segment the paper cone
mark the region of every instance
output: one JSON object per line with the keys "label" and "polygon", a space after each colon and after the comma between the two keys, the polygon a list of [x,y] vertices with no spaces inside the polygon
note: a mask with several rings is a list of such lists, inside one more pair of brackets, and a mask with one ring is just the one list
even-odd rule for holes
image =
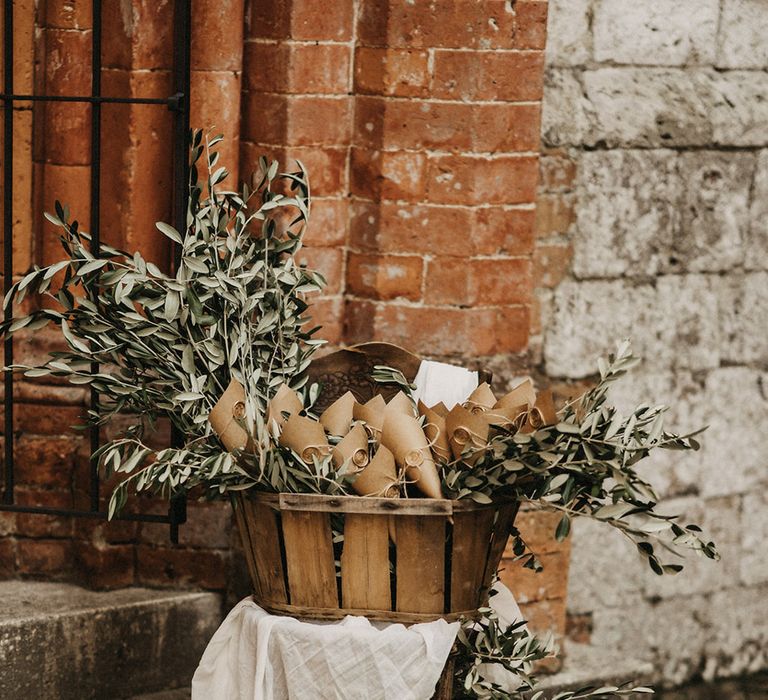
{"label": "paper cone", "polygon": [[445,404],[441,401],[431,407],[431,410],[435,412],[438,415],[444,418],[449,412]]}
{"label": "paper cone", "polygon": [[386,404],[382,396],[376,395],[364,404],[356,402],[353,408],[353,416],[355,420],[360,420],[364,421],[369,432],[374,438],[379,439],[383,427]]}
{"label": "paper cone", "polygon": [[348,434],[353,418],[353,410],[355,403],[355,397],[349,390],[327,408],[321,415],[319,420],[327,432],[333,435],[342,436]]}
{"label": "paper cone", "polygon": [[510,407],[500,407],[488,409],[482,416],[490,426],[500,426],[508,430],[519,430],[524,425],[527,420],[528,412],[528,406],[525,404],[520,406]]}
{"label": "paper cone", "polygon": [[531,379],[526,379],[510,392],[498,400],[494,407],[514,407],[524,404],[531,406],[535,404],[536,396]]}
{"label": "paper cone", "polygon": [[345,469],[347,473],[356,472],[367,466],[369,462],[368,449],[368,436],[366,431],[361,424],[356,424],[337,445],[333,447],[331,454],[334,467],[338,470],[346,465]]}
{"label": "paper cone", "polygon": [[402,391],[398,391],[389,401],[386,406],[386,412],[395,411],[414,417],[415,413],[413,402]]}
{"label": "paper cone", "polygon": [[419,414],[424,417],[425,422],[423,430],[431,445],[431,450],[437,461],[443,463],[448,463],[451,459],[451,451],[447,433],[445,418],[437,413],[434,409],[431,409],[419,401],[418,406]]}
{"label": "paper cone", "polygon": [[280,444],[293,450],[306,462],[312,462],[314,457],[321,458],[330,454],[330,448],[322,425],[317,421],[294,413],[284,423],[279,440]]}
{"label": "paper cone", "polygon": [[540,393],[534,406],[529,409],[526,420],[521,428],[521,432],[533,432],[547,425],[553,425],[557,421],[555,408],[553,398],[551,392],[547,390]]}
{"label": "paper cone", "polygon": [[230,451],[237,449],[244,450],[248,442],[249,436],[247,432],[236,420],[245,418],[245,401],[246,397],[244,388],[238,381],[233,378],[227,388],[209,414],[209,421],[213,429],[226,449]]}
{"label": "paper cone", "polygon": [[362,496],[376,496],[392,498],[398,497],[397,475],[394,457],[386,447],[380,446],[367,466],[359,472],[352,483],[352,487],[356,493]]}
{"label": "paper cone", "polygon": [[407,478],[413,482],[421,492],[432,498],[442,498],[442,492],[439,478],[426,435],[416,419],[410,416],[396,412],[391,412],[386,415],[381,436],[381,444],[386,447],[392,452],[399,467],[405,470]]}
{"label": "paper cone", "polygon": [[490,408],[496,405],[497,400],[495,396],[487,382],[483,382],[471,393],[464,405],[466,409],[473,413],[481,413]]}
{"label": "paper cone", "polygon": [[268,403],[267,416],[267,424],[274,420],[281,426],[287,421],[283,414],[298,415],[303,409],[303,404],[298,394],[285,383],[282,383],[272,398]]}
{"label": "paper cone", "polygon": [[[451,449],[455,459],[461,458],[463,450],[468,447],[474,450],[479,450],[488,444],[489,426],[487,420],[481,415],[474,414],[457,404],[449,413],[445,420]],[[474,464],[483,454],[479,452],[464,459],[465,463]]]}

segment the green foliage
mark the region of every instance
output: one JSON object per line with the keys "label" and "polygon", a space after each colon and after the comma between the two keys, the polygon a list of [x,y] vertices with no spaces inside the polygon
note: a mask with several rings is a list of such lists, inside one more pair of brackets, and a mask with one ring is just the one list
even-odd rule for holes
{"label": "green foliage", "polygon": [[[635,466],[654,449],[696,450],[699,446],[693,434],[684,436],[666,432],[663,426],[664,406],[640,405],[627,417],[606,403],[608,389],[639,362],[631,354],[629,343],[625,341],[607,361],[599,360],[600,381],[590,390],[559,412],[557,424],[529,433],[496,432],[473,469],[464,468],[458,461],[442,467],[443,488],[454,498],[470,498],[482,501],[493,496],[511,495],[536,507],[563,514],[553,535],[560,540],[569,535],[571,518],[578,516],[589,517],[616,528],[631,540],[656,574],[677,573],[683,568],[677,561],[661,560],[662,551],[676,557],[682,548],[690,548],[711,559],[719,558],[714,543],[701,539],[699,526],[681,524],[676,516],[657,513],[657,498],[651,485],[637,473]],[[531,568],[538,568],[534,558],[526,554],[518,534],[515,549]]]}

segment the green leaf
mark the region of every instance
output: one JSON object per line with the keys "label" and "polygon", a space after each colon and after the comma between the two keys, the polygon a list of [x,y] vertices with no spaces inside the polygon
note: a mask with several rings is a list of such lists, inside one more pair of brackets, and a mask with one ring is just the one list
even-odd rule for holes
{"label": "green leaf", "polygon": [[183,240],[179,232],[175,228],[164,222],[156,222],[157,229],[167,237],[178,244],[183,245]]}
{"label": "green leaf", "polygon": [[558,542],[562,542],[566,539],[570,532],[570,519],[567,515],[563,515],[557,526],[555,535]]}

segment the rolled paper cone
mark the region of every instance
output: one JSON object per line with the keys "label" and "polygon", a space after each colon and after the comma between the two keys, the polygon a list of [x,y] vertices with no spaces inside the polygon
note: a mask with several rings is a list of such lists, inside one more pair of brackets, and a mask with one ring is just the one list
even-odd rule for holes
{"label": "rolled paper cone", "polygon": [[411,416],[415,416],[415,412],[413,402],[406,396],[404,392],[400,391],[388,401],[386,407],[386,411],[396,411]]}
{"label": "rolled paper cone", "polygon": [[531,406],[535,404],[536,400],[536,396],[531,379],[527,379],[497,401],[494,407],[513,407],[525,404]]}
{"label": "rolled paper cone", "polygon": [[528,405],[519,405],[521,406],[491,408],[484,413],[483,417],[490,426],[500,426],[510,430],[518,430],[521,424],[527,420]]}
{"label": "rolled paper cone", "polygon": [[378,439],[380,437],[383,426],[386,407],[386,403],[381,395],[376,395],[364,404],[356,402],[353,408],[353,416],[355,420],[362,420],[372,436]]}
{"label": "rolled paper cone", "polygon": [[282,415],[286,413],[290,415],[298,414],[304,409],[303,404],[298,394],[285,383],[282,383],[275,394],[268,402],[267,421],[269,423],[274,419],[281,427],[287,419]]}
{"label": "rolled paper cone", "polygon": [[331,454],[334,467],[338,470],[346,464],[346,473],[356,472],[367,466],[369,462],[368,449],[368,436],[365,429],[361,424],[356,424],[337,445],[333,447]]}
{"label": "rolled paper cone", "polygon": [[247,432],[237,421],[245,417],[245,401],[246,397],[244,387],[233,378],[227,388],[210,412],[208,419],[213,429],[226,449],[230,451],[237,449],[244,450],[248,442],[249,436]]}
{"label": "rolled paper cone", "polygon": [[361,496],[378,496],[390,498],[398,497],[397,473],[393,454],[385,447],[381,446],[365,468],[358,472],[352,484],[352,488]]}
{"label": "rolled paper cone", "polygon": [[322,425],[318,421],[293,413],[283,425],[279,440],[280,444],[293,450],[306,462],[312,462],[314,457],[321,458],[330,454],[330,448]]}
{"label": "rolled paper cone", "polygon": [[440,416],[445,417],[449,412],[445,404],[441,401],[431,407],[431,410]]}
{"label": "rolled paper cone", "polygon": [[536,404],[527,412],[527,418],[524,424],[521,428],[521,432],[533,432],[547,425],[553,425],[556,421],[556,413],[552,396],[551,391],[543,391],[537,398]]}
{"label": "rolled paper cone", "polygon": [[465,407],[473,413],[480,413],[495,406],[497,401],[495,396],[487,382],[483,382],[471,393],[464,405]]}
{"label": "rolled paper cone", "polygon": [[424,418],[425,422],[423,430],[427,438],[431,444],[431,449],[437,461],[442,463],[449,462],[451,458],[451,451],[447,433],[445,418],[419,401],[418,405],[419,413]]}
{"label": "rolled paper cone", "polygon": [[327,408],[321,415],[319,420],[329,434],[341,436],[345,435],[349,432],[353,417],[353,411],[355,403],[355,397],[351,392],[347,391]]}
{"label": "rolled paper cone", "polygon": [[[456,459],[460,458],[467,447],[477,450],[487,445],[489,432],[489,424],[483,415],[474,414],[457,404],[449,413],[445,420],[450,446],[453,454]],[[479,453],[473,456],[465,457],[464,461],[469,464],[474,464],[482,455]]]}
{"label": "rolled paper cone", "polygon": [[431,498],[442,498],[442,492],[439,478],[426,435],[416,418],[397,412],[391,412],[386,415],[381,436],[381,444],[386,447],[392,452],[399,467],[405,470],[407,478],[413,482],[420,491]]}

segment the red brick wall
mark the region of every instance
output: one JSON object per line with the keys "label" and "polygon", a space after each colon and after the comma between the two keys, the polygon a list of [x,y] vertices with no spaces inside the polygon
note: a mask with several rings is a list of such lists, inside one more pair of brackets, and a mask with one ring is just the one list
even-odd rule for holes
{"label": "red brick wall", "polygon": [[[540,0],[442,0],[408,3],[373,0],[193,0],[192,124],[213,127],[227,136],[222,160],[236,177],[249,175],[259,155],[301,159],[310,171],[314,198],[305,258],[327,274],[328,288],[313,310],[332,344],[376,338],[400,343],[426,355],[500,367],[526,366],[538,279],[548,284],[551,260],[562,252],[535,245],[536,221],[540,117],[547,2]],[[0,575],[67,578],[102,587],[132,584],[200,586],[223,590],[239,562],[230,554],[234,536],[226,506],[192,503],[180,547],[170,547],[165,526],[0,514]],[[15,122],[15,273],[59,257],[58,247],[41,215],[57,198],[68,203],[78,220],[89,221],[90,115],[87,105],[20,104]],[[153,223],[170,217],[171,113],[159,107],[104,105],[103,114],[101,236],[163,262],[169,254]],[[87,444],[68,429],[85,406],[85,392],[66,386],[17,382],[17,502],[87,507]],[[90,91],[90,3],[43,0],[16,2],[17,90],[70,94]],[[105,94],[164,96],[170,94],[172,2],[133,1],[104,4],[103,87]],[[41,357],[56,339],[42,334],[18,345],[18,357]],[[132,507],[162,510],[164,505],[141,501]]]}

